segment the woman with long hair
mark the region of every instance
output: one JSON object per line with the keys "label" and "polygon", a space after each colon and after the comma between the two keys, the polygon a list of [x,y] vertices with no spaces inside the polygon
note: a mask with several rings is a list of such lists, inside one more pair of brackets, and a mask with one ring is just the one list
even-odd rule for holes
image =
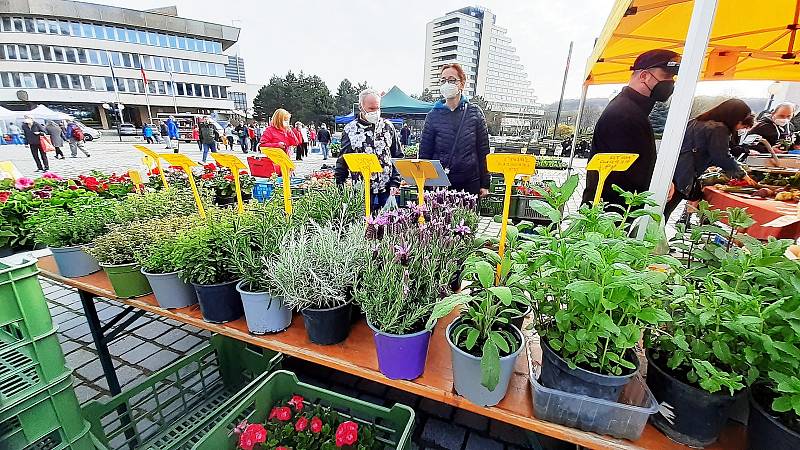
{"label": "woman with long hair", "polygon": [[689,121],[679,156],[664,214],[666,220],[682,200],[695,202],[702,199],[702,187],[698,177],[708,168],[714,166],[722,168],[730,177],[742,179],[753,185],[757,184],[746,173],[730,153],[729,149],[734,136],[738,136],[739,130],[745,130],[753,127],[754,119],[749,106],[744,101],[737,99],[730,99]]}
{"label": "woman with long hair", "polygon": [[[300,144],[291,126],[290,118],[291,114],[284,109],[280,108],[273,113],[270,121],[270,125],[264,130],[259,142],[259,147],[281,148],[286,152],[287,156],[291,157],[290,149]],[[278,166],[274,164],[274,171],[280,173]],[[257,149],[252,150],[257,151]]]}

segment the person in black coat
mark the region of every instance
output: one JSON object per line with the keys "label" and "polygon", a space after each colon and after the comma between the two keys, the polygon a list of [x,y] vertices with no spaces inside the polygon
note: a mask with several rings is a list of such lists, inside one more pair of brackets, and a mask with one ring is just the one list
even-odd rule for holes
{"label": "person in black coat", "polygon": [[466,76],[460,64],[444,64],[441,73],[440,92],[445,99],[437,101],[426,117],[419,143],[419,159],[439,160],[447,173],[451,184],[450,188],[484,196],[488,194],[489,180],[486,157],[489,153],[489,143],[488,130],[484,115],[479,106],[468,103],[462,93],[466,82]]}
{"label": "person in black coat", "polygon": [[43,172],[49,170],[49,162],[44,150],[40,145],[40,137],[47,134],[45,129],[29,115],[25,115],[22,130],[27,141],[33,158],[37,167],[37,171]]}
{"label": "person in black coat", "polygon": [[733,157],[729,151],[732,136],[738,136],[738,131],[753,127],[754,117],[749,107],[744,101],[737,99],[729,99],[712,109],[689,121],[686,130],[673,177],[673,183],[664,212],[665,221],[682,200],[697,201],[702,199],[702,188],[699,178],[709,166],[717,166],[724,170],[730,177],[742,179],[755,186],[755,184]]}
{"label": "person in black coat", "polygon": [[793,116],[794,110],[794,105],[790,103],[781,103],[776,106],[769,115],[764,116],[755,127],[750,130],[744,140],[744,142],[751,142],[747,147],[760,153],[769,154],[769,150],[760,138],[763,138],[773,149],[777,153],[787,152],[789,148],[776,147],[780,140],[792,140],[794,131],[793,126],[790,122]]}
{"label": "person in black coat", "polygon": [[400,137],[401,143],[404,147],[405,146],[409,145],[411,131],[407,124],[404,123],[403,126],[400,131]]}
{"label": "person in black coat", "polygon": [[[627,191],[643,192],[648,191],[655,166],[656,158],[655,138],[649,115],[657,101],[664,102],[670,97],[674,89],[674,77],[678,74],[680,55],[669,50],[658,49],[646,52],[638,56],[633,66],[633,74],[628,84],[607,106],[596,124],[592,140],[592,146],[589,159],[600,153],[635,153],[639,156],[627,171],[611,172],[603,187],[601,198],[604,202],[624,206],[624,199],[612,189],[615,184]],[[587,205],[594,199],[599,179],[597,171],[587,171],[586,187],[583,193],[582,202]]]}

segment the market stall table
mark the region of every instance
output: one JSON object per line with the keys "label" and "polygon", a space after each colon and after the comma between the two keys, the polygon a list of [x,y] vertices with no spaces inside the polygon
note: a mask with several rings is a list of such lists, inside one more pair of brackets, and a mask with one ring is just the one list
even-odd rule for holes
{"label": "market stall table", "polygon": [[[104,271],[77,278],[65,278],[60,275],[52,257],[39,258],[38,265],[42,276],[78,290],[96,347],[112,394],[119,393],[119,383],[106,346],[145,311],[199,328],[220,334],[399,389],[532,431],[593,449],[650,449],[667,450],[688,448],[671,441],[650,425],[646,427],[641,438],[635,442],[598,435],[540,420],[533,417],[527,359],[524,353],[519,357],[507,394],[501,403],[495,407],[483,407],[473,404],[454,392],[453,385],[450,351],[443,335],[448,319],[440,321],[432,337],[424,374],[414,381],[392,380],[385,377],[379,371],[372,333],[363,320],[354,325],[347,340],[340,345],[320,346],[309,343],[301,317],[295,316],[291,326],[285,332],[257,337],[249,333],[244,318],[225,324],[214,324],[203,321],[198,305],[174,310],[161,309],[152,295],[131,299],[116,298]],[[740,450],[745,448],[746,443],[744,426],[730,424],[719,441],[708,449]],[[126,305],[126,310],[105,325],[100,324],[94,304],[94,297],[101,297],[114,300]]]}
{"label": "market stall table", "polygon": [[704,198],[713,208],[723,210],[729,207],[737,207],[746,208],[748,212],[756,223],[747,229],[746,233],[754,238],[765,240],[771,237],[782,239],[797,239],[800,235],[800,220],[780,226],[763,226],[776,219],[787,216],[793,216],[798,218],[798,205],[794,203],[767,199],[753,198],[722,191],[711,186],[704,188]]}

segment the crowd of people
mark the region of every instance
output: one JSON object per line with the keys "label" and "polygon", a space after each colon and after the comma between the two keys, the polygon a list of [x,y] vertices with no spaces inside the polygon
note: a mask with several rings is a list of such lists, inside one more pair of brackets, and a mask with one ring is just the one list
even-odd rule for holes
{"label": "crowd of people", "polygon": [[77,158],[79,149],[86,157],[91,156],[85,146],[85,138],[84,131],[76,120],[47,120],[43,124],[38,122],[30,115],[24,115],[21,127],[13,122],[8,125],[9,144],[28,145],[38,172],[45,172],[50,170],[50,163],[47,153],[53,151],[55,159],[65,159],[66,157],[62,149],[65,145],[69,146],[71,158]]}

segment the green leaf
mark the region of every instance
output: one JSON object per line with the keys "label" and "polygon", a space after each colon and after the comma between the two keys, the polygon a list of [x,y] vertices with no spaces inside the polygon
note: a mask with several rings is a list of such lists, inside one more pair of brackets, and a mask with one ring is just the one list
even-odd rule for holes
{"label": "green leaf", "polygon": [[550,205],[542,201],[539,200],[529,201],[529,206],[536,212],[542,215],[547,217],[554,223],[559,223],[561,220],[561,213],[556,209]]}
{"label": "green leaf", "polygon": [[474,328],[470,328],[468,332],[467,337],[464,344],[466,349],[471,350],[475,345],[480,334],[479,330]]}
{"label": "green leaf", "polygon": [[434,305],[431,315],[426,325],[426,329],[431,330],[435,327],[437,321],[442,318],[448,315],[457,307],[468,303],[473,298],[469,295],[460,293],[451,295],[441,300]]}
{"label": "green leaf", "polygon": [[732,357],[729,346],[724,342],[718,340],[712,341],[712,349],[714,354],[721,362],[729,364],[732,362]]}
{"label": "green leaf", "polygon": [[485,261],[480,261],[475,264],[475,270],[478,276],[481,287],[488,288],[494,284],[495,273],[495,269],[492,265]]}
{"label": "green leaf", "polygon": [[670,314],[665,311],[666,310],[649,307],[643,309],[636,314],[636,317],[641,320],[650,324],[655,325],[661,322],[666,322],[671,320]]}
{"label": "green leaf", "polygon": [[506,286],[492,286],[487,289],[496,297],[506,306],[510,306],[514,297],[510,288]]}
{"label": "green leaf", "polygon": [[792,400],[790,396],[783,396],[774,400],[772,404],[772,409],[777,412],[781,413],[790,411],[792,408]]}
{"label": "green leaf", "polygon": [[583,280],[578,280],[572,282],[566,286],[566,289],[571,292],[583,294],[584,295],[591,299],[595,299],[599,298],[602,292],[602,287],[597,283],[593,281]]}
{"label": "green leaf", "polygon": [[489,334],[489,338],[494,342],[497,347],[505,353],[510,353],[510,348],[504,337],[499,333],[495,331],[491,331]]}
{"label": "green leaf", "polygon": [[601,313],[596,316],[597,321],[600,326],[614,335],[618,335],[620,332],[620,328],[615,324],[613,320],[607,313]]}
{"label": "green leaf", "polygon": [[487,339],[483,346],[483,354],[480,362],[482,379],[481,377],[481,384],[490,391],[494,391],[499,382],[500,372],[500,359],[497,345],[491,339]]}

